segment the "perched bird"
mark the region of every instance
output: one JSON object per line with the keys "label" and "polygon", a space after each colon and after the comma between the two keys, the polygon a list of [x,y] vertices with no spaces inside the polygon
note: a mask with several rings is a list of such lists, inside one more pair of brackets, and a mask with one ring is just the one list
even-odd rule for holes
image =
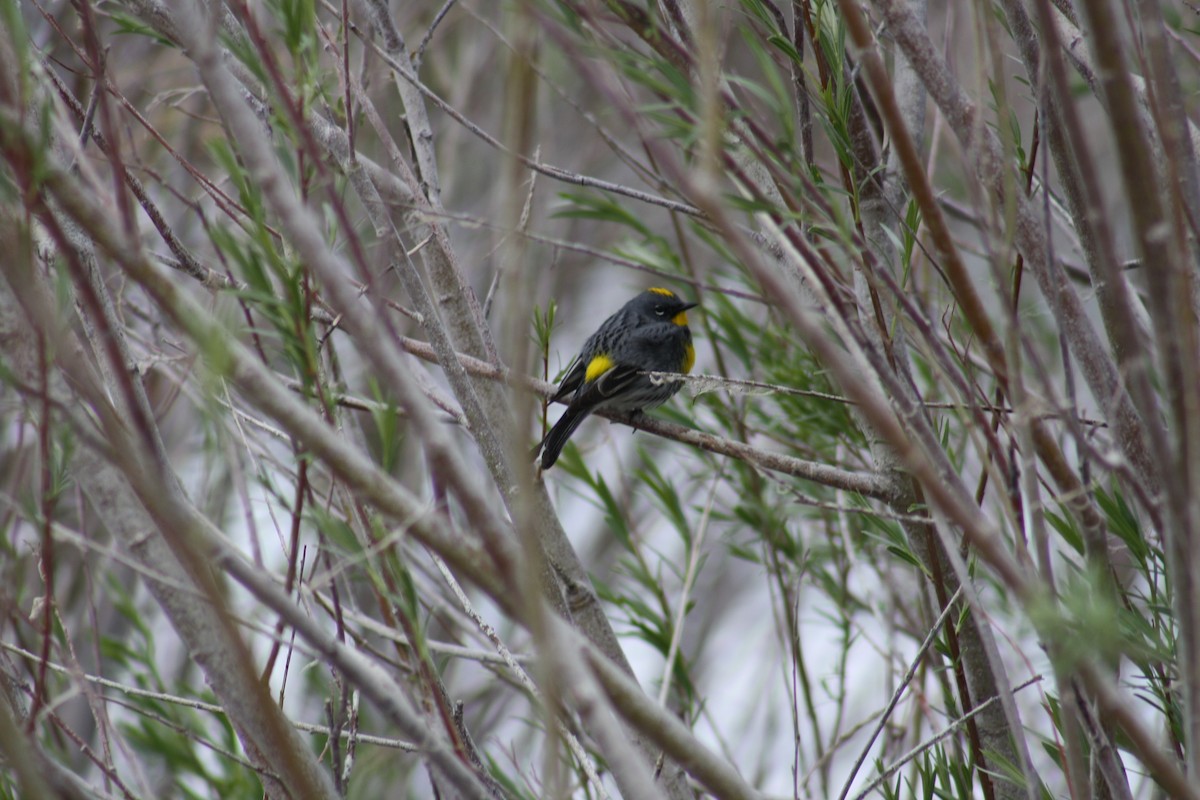
{"label": "perched bird", "polygon": [[548,469],[555,463],[567,441],[582,421],[594,411],[604,410],[637,414],[665,403],[679,390],[681,382],[668,382],[656,385],[646,372],[690,372],[696,359],[686,312],[698,304],[685,302],[668,289],[655,287],[638,294],[604,322],[588,339],[551,401],[568,400],[567,409],[540,443],[542,470]]}

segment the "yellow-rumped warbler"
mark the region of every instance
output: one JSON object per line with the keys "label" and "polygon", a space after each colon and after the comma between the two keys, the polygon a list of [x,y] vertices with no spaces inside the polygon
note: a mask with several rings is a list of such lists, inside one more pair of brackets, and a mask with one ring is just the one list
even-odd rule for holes
{"label": "yellow-rumped warbler", "polygon": [[542,470],[550,468],[577,427],[588,415],[597,410],[637,413],[663,404],[679,390],[681,382],[668,382],[656,385],[646,372],[689,372],[694,364],[695,354],[685,312],[698,304],[685,302],[668,289],[654,287],[640,293],[605,321],[588,339],[551,401],[569,398],[566,410],[540,444]]}

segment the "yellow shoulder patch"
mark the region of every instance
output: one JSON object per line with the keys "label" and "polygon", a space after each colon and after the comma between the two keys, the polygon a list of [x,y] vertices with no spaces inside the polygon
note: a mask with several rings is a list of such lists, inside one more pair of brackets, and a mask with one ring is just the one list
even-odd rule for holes
{"label": "yellow shoulder patch", "polygon": [[684,361],[680,371],[683,373],[690,373],[695,363],[695,350],[692,342],[687,342],[685,349]]}
{"label": "yellow shoulder patch", "polygon": [[651,287],[646,291],[650,292],[667,297],[675,297],[675,294],[670,290],[665,288],[659,287]]}
{"label": "yellow shoulder patch", "polygon": [[600,354],[592,358],[587,364],[585,372],[585,381],[590,382],[594,381],[614,367],[615,363],[612,358],[605,354]]}

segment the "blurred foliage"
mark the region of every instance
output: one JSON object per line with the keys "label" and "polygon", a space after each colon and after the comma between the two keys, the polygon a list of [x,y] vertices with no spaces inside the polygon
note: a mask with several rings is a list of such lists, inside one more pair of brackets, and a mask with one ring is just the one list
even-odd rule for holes
{"label": "blurred foliage", "polygon": [[[1174,591],[1163,546],[1104,426],[1063,421],[1065,407],[1086,417],[1106,410],[1075,388],[1077,365],[1062,362],[1058,315],[1030,289],[1009,240],[1011,203],[989,211],[941,120],[928,130],[933,189],[958,214],[953,233],[1024,364],[1023,378],[1063,404],[1040,410],[1101,517],[1114,568],[1094,564],[1073,504],[1035,463],[1046,542],[1033,540],[1017,426],[927,233],[921,207],[905,197],[883,232],[895,263],[871,262],[862,205],[893,167],[863,163],[855,126],[865,124],[883,159],[888,147],[837,2],[712,4],[722,68],[712,96],[701,83],[703,47],[678,45],[668,3],[542,1],[522,4],[401,3],[396,18],[426,86],[445,208],[390,207],[397,221],[428,215],[453,243],[466,278],[477,291],[499,284],[491,324],[512,307],[535,308],[528,330],[542,380],[560,380],[578,343],[632,290],[664,284],[701,303],[689,316],[704,375],[757,382],[765,389],[682,391],[654,416],[758,449],[849,471],[892,470],[874,433],[712,214],[685,213],[699,184],[771,260],[783,240],[810,269],[798,279],[836,350],[853,359],[857,332],[877,326],[887,343],[905,339],[912,379],[950,474],[970,486],[999,539],[1032,570],[1044,545],[1055,582],[1020,598],[961,542],[973,596],[1009,668],[1019,707],[1044,797],[1067,797],[1066,740],[1075,735],[1061,682],[1083,663],[1106,666],[1175,756],[1186,746]],[[940,603],[914,520],[943,512],[919,499],[902,508],[594,419],[581,428],[545,480],[650,696],[668,680],[667,707],[767,793],[838,797],[887,697],[911,665],[915,678],[852,783],[886,799],[1027,795],[1022,769],[972,745],[962,692],[965,603],[914,666]],[[333,632],[393,675],[439,726],[459,698],[486,771],[511,798],[543,797],[555,769],[573,797],[599,797],[577,760],[476,624],[405,522],[387,521],[230,384],[231,360],[218,342],[182,342],[142,290],[116,271],[103,275],[129,336],[168,461],[203,512]],[[75,486],[70,464],[92,434],[77,408],[52,408],[49,421],[0,353],[0,395],[4,643],[16,647],[25,702],[45,682],[35,741],[70,770],[125,796],[254,797],[265,791],[227,717],[191,703],[217,702],[186,652]],[[238,288],[214,294],[177,278],[337,430],[422,501],[426,513],[475,541],[452,487],[440,483],[415,430],[274,220],[265,176],[250,172],[177,47],[121,3],[94,7],[105,52],[124,165],[148,184],[186,245]],[[318,217],[326,243],[357,268],[345,278],[389,310],[370,321],[387,335],[422,337],[426,330],[400,297],[353,186],[298,120],[355,121],[354,155],[393,170],[414,151],[391,74],[365,21],[312,1],[276,0],[254,5],[254,25],[220,33],[230,59],[260,82],[259,118],[291,188]],[[86,102],[93,91],[82,18],[63,7],[58,25],[9,0],[0,3],[26,97],[33,148],[22,174],[0,167],[0,199],[9,218],[34,219],[36,190],[48,175],[59,108],[31,90],[39,70],[52,70]],[[387,724],[338,673],[263,607],[225,586],[265,681],[293,718],[322,723],[355,716],[364,733]],[[560,171],[528,184],[530,218],[521,231],[500,230],[515,200],[497,190],[500,157],[462,121],[492,135],[505,129],[513,26],[537,26],[537,163]],[[958,53],[985,125],[1006,143],[1012,164],[1038,191],[1047,152],[1033,121],[1039,99],[1026,77],[992,75],[989,60],[1017,58],[1007,27],[989,25],[986,54]],[[421,796],[432,791],[420,754],[361,742],[353,754],[326,732],[309,741],[350,797]],[[539,682],[538,641],[480,598],[472,599]],[[70,265],[60,256],[44,260],[67,331],[82,328]],[[382,141],[359,97],[348,101],[339,48],[350,42],[350,65],[395,141]],[[1153,791],[1135,742],[1111,730],[1138,797]],[[54,624],[43,625],[45,535],[55,536]],[[92,145],[72,156],[73,172],[109,171],[111,159]],[[465,461],[480,466],[472,432],[440,415]],[[527,234],[527,265],[504,264],[504,238]],[[82,670],[161,697],[84,686]],[[584,725],[566,718],[603,773],[607,767]],[[427,238],[410,243],[422,279],[428,279]],[[39,674],[39,647],[73,672]],[[18,254],[54,238],[29,226]],[[443,374],[431,367],[419,388],[445,393]],[[0,798],[20,796],[14,777],[0,769]],[[527,433],[533,442],[560,411],[550,407]],[[1197,34],[1173,11],[1170,23],[1185,44]],[[479,489],[508,525],[499,490]],[[506,281],[515,267],[538,280]],[[146,224],[147,249],[163,250]],[[515,304],[505,291],[533,293]]]}

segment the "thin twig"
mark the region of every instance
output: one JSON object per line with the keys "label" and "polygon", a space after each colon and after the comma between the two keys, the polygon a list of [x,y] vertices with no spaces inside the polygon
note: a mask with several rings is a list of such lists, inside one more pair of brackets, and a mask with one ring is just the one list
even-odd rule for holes
{"label": "thin twig", "polygon": [[469,131],[502,154],[513,158],[531,169],[561,182],[584,186],[619,195],[695,217],[703,216],[697,208],[689,204],[658,196],[616,183],[577,173],[552,165],[540,163],[512,150],[473,122],[423,83],[413,72],[386,53],[373,38],[365,36],[359,28],[352,26],[352,30],[398,75],[408,82],[437,107]]}
{"label": "thin twig", "polygon": [[658,700],[659,705],[665,707],[671,687],[675,661],[677,657],[686,616],[689,609],[689,598],[701,558],[701,553],[717,491],[724,473],[724,468],[717,470],[694,537],[691,543],[687,566],[677,605],[677,612],[672,629],[672,633],[664,665]]}
{"label": "thin twig", "polygon": [[[226,716],[226,711],[223,706],[191,698],[139,688],[99,676],[80,672],[54,662],[47,662],[47,668],[51,671],[77,679],[81,679],[98,686],[120,692],[125,695],[188,708],[198,711]],[[419,745],[393,738],[355,732],[355,737],[359,742],[410,752],[419,751]],[[332,735],[330,727],[299,721],[290,721],[297,730],[320,735]],[[0,648],[34,661],[39,659],[38,655],[13,644],[0,641]],[[343,731],[340,738],[348,738],[351,732]],[[139,707],[129,706],[134,710],[143,711]]]}
{"label": "thin twig", "polygon": [[[993,696],[977,706],[968,713],[955,720],[944,730],[921,743],[887,767],[882,771],[878,777],[861,792],[855,796],[853,800],[863,800],[869,795],[876,790],[898,770],[924,752],[955,733],[959,728],[994,703],[999,701],[999,696]],[[1014,693],[1041,681],[1043,676],[1038,675],[1015,687]]]}
{"label": "thin twig", "polygon": [[[868,756],[876,739],[886,724],[928,650],[962,595],[963,591],[961,585],[951,598],[932,626],[911,662],[906,674],[895,690],[879,721],[852,767],[839,795],[839,800],[845,800],[856,775]],[[977,707],[972,713],[981,710]]]}
{"label": "thin twig", "polygon": [[[525,670],[514,658],[493,627],[483,619],[443,560],[434,553],[429,554],[439,572],[455,596],[463,610],[479,629],[493,644],[501,658],[518,681],[534,700],[541,702],[542,695]],[[569,748],[601,799],[609,800],[609,796],[590,757],[572,732],[564,728],[560,732]],[[547,713],[553,713],[553,709],[547,709]]]}
{"label": "thin twig", "polygon": [[422,37],[418,45],[412,58],[415,71],[419,71],[423,58],[425,50],[438,27],[457,0],[445,0],[443,6],[438,10],[425,33]]}

